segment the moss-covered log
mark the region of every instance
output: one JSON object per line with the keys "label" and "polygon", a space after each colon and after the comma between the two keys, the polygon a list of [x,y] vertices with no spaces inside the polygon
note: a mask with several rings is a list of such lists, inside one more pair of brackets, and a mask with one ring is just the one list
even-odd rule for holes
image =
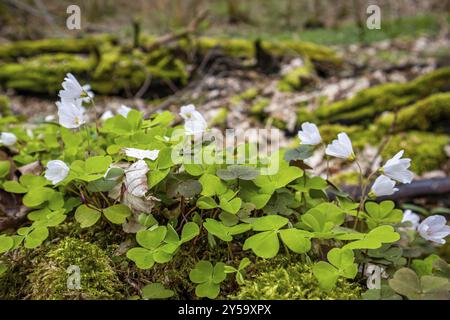
{"label": "moss-covered log", "polygon": [[410,105],[434,93],[445,92],[450,91],[450,68],[442,68],[406,83],[388,83],[363,90],[356,94],[353,98],[322,106],[316,110],[315,115],[323,122],[351,124],[356,123],[370,123],[375,117],[383,112],[388,111],[398,110],[403,107]]}
{"label": "moss-covered log", "polygon": [[101,44],[115,40],[114,35],[100,35],[102,36],[97,36],[75,39],[77,38],[63,38],[47,39],[31,41],[20,41],[9,44],[0,45],[0,60],[13,60],[24,57],[29,57],[49,53],[89,53],[98,48]]}
{"label": "moss-covered log", "polygon": [[396,132],[411,130],[442,132],[450,133],[450,93],[443,93],[439,94],[435,94],[412,105],[401,109],[396,115],[392,112],[384,114],[377,119],[376,123],[379,128],[390,128],[394,121],[396,122],[393,128]]}

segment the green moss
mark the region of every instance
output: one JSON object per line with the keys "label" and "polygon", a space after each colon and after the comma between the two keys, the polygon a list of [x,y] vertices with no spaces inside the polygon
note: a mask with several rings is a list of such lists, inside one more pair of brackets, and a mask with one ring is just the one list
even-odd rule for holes
{"label": "green moss", "polygon": [[450,116],[450,93],[442,93],[440,94],[435,94],[412,105],[401,109],[395,117],[394,113],[390,113],[384,114],[377,119],[376,124],[380,127],[385,128],[389,128],[394,120],[395,119],[395,125],[394,130],[398,132],[401,131],[412,130],[431,131],[436,132],[449,130]]}
{"label": "green moss", "polygon": [[311,80],[313,70],[311,66],[302,66],[293,69],[284,75],[280,80],[277,85],[278,89],[283,92],[292,92],[301,89],[304,85],[306,83]]}
{"label": "green moss", "polygon": [[[122,286],[117,276],[111,265],[111,261],[102,249],[95,245],[78,239],[70,238],[66,238],[49,249],[48,253],[41,257],[35,262],[34,271],[28,276],[30,296],[31,299],[46,299],[50,300],[69,299],[117,299],[124,298],[120,291]],[[67,284],[68,274],[65,270],[72,265],[80,267],[81,282],[81,289],[68,289]]]}
{"label": "green moss", "polygon": [[[340,65],[342,60],[333,49],[324,46],[298,40],[263,40],[260,45],[270,54],[274,56],[293,56],[300,55],[313,61],[330,63],[334,65]],[[214,48],[219,48],[227,55],[234,57],[254,58],[255,54],[255,48],[253,39],[235,38],[223,38],[201,37],[196,42],[197,50],[202,54],[207,54],[205,53]],[[185,48],[189,44],[185,41],[181,42],[181,46]]]}
{"label": "green moss", "polygon": [[344,172],[333,175],[330,178],[331,182],[338,186],[347,185],[359,185],[359,181],[360,175],[357,171],[353,171],[351,172]]}
{"label": "green moss", "polygon": [[445,145],[450,142],[450,137],[449,135],[418,132],[412,132],[395,134],[393,137],[383,150],[382,155],[384,160],[388,159],[395,155],[399,150],[404,149],[405,151],[405,157],[408,157],[412,159],[411,166],[411,170],[418,174],[433,170],[438,169],[448,160],[448,158],[444,150]]}
{"label": "green moss", "polygon": [[270,100],[267,98],[260,98],[251,106],[250,111],[252,115],[261,116],[263,115],[264,111],[265,108],[270,104]]}
{"label": "green moss", "polygon": [[226,124],[228,112],[228,109],[224,107],[221,108],[220,107],[215,116],[211,121],[211,126],[225,126]]}
{"label": "green moss", "polygon": [[45,54],[22,60],[18,63],[0,63],[0,83],[7,88],[22,91],[26,91],[36,93],[57,93],[61,86],[61,82],[65,75],[69,72],[79,75],[87,74],[93,67],[95,60],[94,56],[86,57],[63,53]]}
{"label": "green moss", "polygon": [[364,128],[364,127],[356,125],[347,126],[336,124],[328,124],[319,126],[319,128],[322,138],[325,143],[330,143],[337,138],[337,134],[343,132],[347,133],[351,139],[354,147],[358,148],[362,148],[365,144],[370,143],[374,143],[378,142],[378,138],[375,133]]}
{"label": "green moss", "polygon": [[370,123],[376,116],[385,111],[397,110],[401,108],[409,105],[434,93],[450,91],[450,83],[448,80],[450,77],[450,68],[441,68],[407,83],[388,83],[363,90],[356,94],[353,98],[337,102],[333,104],[319,107],[316,111],[316,116],[323,122],[338,122],[347,124],[358,123]]}
{"label": "green moss", "polygon": [[361,289],[358,284],[348,282],[342,279],[338,280],[336,288],[328,292],[322,291],[319,287],[318,283],[312,272],[311,266],[297,262],[288,262],[285,260],[275,259],[277,263],[272,262],[262,263],[257,268],[263,272],[258,272],[256,276],[245,283],[236,294],[231,294],[228,298],[237,299],[262,300],[355,300],[360,299]]}
{"label": "green moss", "polygon": [[7,116],[11,115],[10,102],[8,97],[3,95],[0,95],[0,115],[3,116]]}
{"label": "green moss", "polygon": [[241,93],[230,98],[230,102],[233,104],[237,104],[243,101],[248,102],[250,102],[258,96],[259,92],[259,90],[258,89],[253,87],[254,88],[250,88]]}
{"label": "green moss", "polygon": [[74,38],[59,38],[30,41],[19,41],[9,44],[0,45],[0,59],[5,60],[15,59],[21,57],[29,57],[49,53],[88,53],[95,49],[100,43],[112,41],[115,37],[111,35],[103,35],[99,36],[78,39]]}

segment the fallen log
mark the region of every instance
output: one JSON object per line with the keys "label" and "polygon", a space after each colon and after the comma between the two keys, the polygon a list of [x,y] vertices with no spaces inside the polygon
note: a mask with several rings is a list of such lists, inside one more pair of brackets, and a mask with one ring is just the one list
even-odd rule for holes
{"label": "fallen log", "polygon": [[[407,200],[417,198],[421,198],[435,196],[450,195],[450,177],[443,178],[436,178],[420,180],[414,181],[409,184],[404,184],[396,186],[399,190],[395,193],[389,196],[377,198],[377,200]],[[356,199],[359,199],[361,196],[361,190],[359,186],[344,186],[341,190],[351,195]]]}

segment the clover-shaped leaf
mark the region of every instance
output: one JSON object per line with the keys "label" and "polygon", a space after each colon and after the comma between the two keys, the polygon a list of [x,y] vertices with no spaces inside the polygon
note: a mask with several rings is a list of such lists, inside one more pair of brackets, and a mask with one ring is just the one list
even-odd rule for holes
{"label": "clover-shaped leaf", "polygon": [[91,226],[95,224],[101,217],[101,213],[97,210],[95,210],[85,205],[80,205],[77,209],[75,213],[75,220],[79,222],[81,227],[82,228],[86,228]]}
{"label": "clover-shaped leaf", "polygon": [[142,288],[142,297],[145,299],[166,299],[171,297],[175,294],[174,293],[173,291],[165,288],[162,284],[158,283],[151,283]]}
{"label": "clover-shaped leaf", "polygon": [[353,279],[356,275],[358,271],[357,265],[354,262],[354,255],[352,251],[348,249],[333,248],[328,252],[327,256],[329,263],[322,261],[316,263],[313,267],[313,272],[318,281],[320,286],[325,290],[330,290],[334,287],[339,276],[341,276],[349,279]]}
{"label": "clover-shaped leaf", "polygon": [[398,241],[400,238],[400,234],[396,233],[393,227],[389,225],[383,225],[371,230],[369,233],[365,234],[357,233],[349,234],[337,237],[337,239],[344,240],[361,239],[347,244],[342,248],[351,249],[377,249],[381,247],[385,243],[392,243]]}
{"label": "clover-shaped leaf", "polygon": [[370,229],[373,229],[381,224],[396,223],[401,222],[403,216],[403,212],[399,209],[395,209],[395,205],[393,201],[388,200],[382,202],[378,204],[374,202],[366,202],[365,207],[367,213],[366,218],[367,223]]}
{"label": "clover-shaped leaf", "polygon": [[121,224],[125,222],[127,217],[128,217],[132,214],[131,211],[128,206],[126,206],[122,204],[118,204],[107,208],[103,210],[103,212],[106,218],[110,221],[115,224]]}
{"label": "clover-shaped leaf", "polygon": [[241,224],[235,225],[230,227],[223,224],[223,223],[213,219],[206,219],[203,225],[208,232],[213,235],[224,241],[229,242],[234,238],[231,236],[243,233],[251,229],[251,225],[247,224]]}
{"label": "clover-shaped leaf", "polygon": [[244,278],[244,269],[251,264],[251,261],[247,258],[243,258],[240,262],[238,267],[237,269],[231,266],[225,266],[225,273],[236,273],[236,280],[239,285],[243,285],[245,281]]}
{"label": "clover-shaped leaf", "polygon": [[0,254],[6,252],[12,248],[13,248],[14,244],[14,242],[13,238],[5,235],[1,235],[0,238]]}
{"label": "clover-shaped leaf", "polygon": [[251,225],[254,231],[263,231],[246,239],[243,248],[245,250],[251,249],[257,256],[264,258],[272,258],[277,255],[279,248],[279,244],[278,233],[281,238],[288,248],[297,253],[304,253],[310,250],[311,244],[308,238],[308,232],[296,229],[288,229],[278,230],[290,222],[287,218],[276,215],[263,216],[265,217],[249,219]]}
{"label": "clover-shaped leaf", "polygon": [[225,264],[221,262],[217,263],[214,267],[209,261],[199,261],[196,265],[194,269],[190,271],[189,277],[192,282],[198,284],[196,288],[195,292],[198,297],[207,297],[213,299],[217,297],[220,291],[220,283],[224,281],[226,277],[225,268]]}
{"label": "clover-shaped leaf", "polygon": [[313,155],[314,151],[314,146],[310,145],[300,145],[300,146],[294,149],[287,150],[283,158],[287,161],[300,160],[304,160],[309,158]]}
{"label": "clover-shaped leaf", "polygon": [[220,169],[216,171],[217,176],[226,181],[238,179],[245,180],[252,180],[256,178],[260,174],[258,170],[255,168],[250,166],[238,165],[231,165],[224,169]]}
{"label": "clover-shaped leaf", "polygon": [[425,275],[420,278],[417,275],[414,271],[408,268],[402,268],[397,270],[392,279],[389,280],[390,287],[399,294],[405,296],[411,300],[450,300],[450,284],[449,280],[445,278]]}
{"label": "clover-shaped leaf", "polygon": [[205,173],[198,180],[202,186],[202,190],[201,193],[203,196],[207,196],[211,197],[215,195],[220,195],[226,192],[227,188],[225,184],[220,180],[220,178],[212,174],[206,173]]}

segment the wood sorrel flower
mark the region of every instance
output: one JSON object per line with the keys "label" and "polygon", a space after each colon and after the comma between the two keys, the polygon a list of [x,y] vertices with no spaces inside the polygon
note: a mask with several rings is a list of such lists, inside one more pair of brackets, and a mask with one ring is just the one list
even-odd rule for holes
{"label": "wood sorrel flower", "polygon": [[383,167],[380,170],[382,173],[391,178],[402,183],[410,183],[413,178],[413,173],[407,169],[411,166],[410,165],[411,159],[407,158],[401,159],[402,155],[403,157],[404,150],[399,151],[394,157],[387,161]]}
{"label": "wood sorrel flower", "polygon": [[117,111],[118,114],[126,118],[127,118],[128,114],[128,113],[133,109],[125,105],[121,105],[119,109]]}
{"label": "wood sorrel flower", "polygon": [[147,176],[146,175],[149,170],[147,163],[143,160],[139,160],[132,164],[129,168],[125,170],[125,185],[128,192],[134,196],[139,197],[143,197],[148,190]]}
{"label": "wood sorrel flower", "polygon": [[17,142],[17,138],[15,134],[8,132],[2,132],[0,135],[0,144],[2,144],[6,146],[10,146],[15,144]]}
{"label": "wood sorrel flower", "polygon": [[298,136],[301,141],[300,144],[305,145],[316,145],[320,144],[322,139],[319,131],[316,125],[312,123],[306,122],[301,125],[302,130],[298,131]]}
{"label": "wood sorrel flower", "polygon": [[45,172],[45,177],[46,179],[51,181],[54,185],[64,180],[68,175],[70,170],[69,168],[63,161],[59,160],[52,160],[47,163],[47,169]]}
{"label": "wood sorrel flower", "polygon": [[355,156],[353,150],[351,141],[347,135],[346,133],[339,133],[338,135],[338,139],[333,140],[331,144],[328,145],[325,151],[326,154],[332,156],[344,159],[353,160],[355,159]]}
{"label": "wood sorrel flower", "polygon": [[57,104],[58,110],[59,122],[63,127],[68,128],[78,128],[86,122],[84,118],[84,114],[85,110],[81,104],[81,100],[62,100],[55,103]]}
{"label": "wood sorrel flower", "polygon": [[186,106],[182,106],[179,114],[185,121],[185,127],[184,125],[185,130],[188,135],[194,135],[202,133],[206,130],[207,124],[204,118],[196,109],[194,105],[191,104]]}
{"label": "wood sorrel flower", "polygon": [[140,160],[145,159],[156,160],[159,154],[159,150],[145,150],[133,148],[124,148],[123,150],[126,156],[135,158]]}
{"label": "wood sorrel flower", "polygon": [[419,224],[420,220],[420,216],[410,210],[405,210],[403,214],[402,223],[408,222],[412,225],[411,226],[405,227],[401,227],[402,230],[412,230],[412,231],[416,230]]}
{"label": "wood sorrel flower", "polygon": [[105,111],[102,115],[101,114],[100,120],[105,121],[110,118],[114,117],[114,115],[112,111],[110,110]]}
{"label": "wood sorrel flower", "polygon": [[64,99],[68,101],[77,100],[88,102],[93,96],[92,92],[89,85],[81,86],[77,79],[70,73],[67,73],[62,84],[63,90],[59,91],[59,96],[63,102]]}
{"label": "wood sorrel flower", "polygon": [[391,195],[397,191],[398,191],[398,188],[395,188],[395,181],[384,175],[382,175],[377,178],[372,186],[369,196],[373,198],[383,196]]}
{"label": "wood sorrel flower", "polygon": [[440,215],[434,215],[428,217],[420,223],[418,227],[418,231],[421,236],[425,239],[439,244],[445,244],[446,242],[444,238],[450,234],[450,226],[448,226],[445,217]]}

